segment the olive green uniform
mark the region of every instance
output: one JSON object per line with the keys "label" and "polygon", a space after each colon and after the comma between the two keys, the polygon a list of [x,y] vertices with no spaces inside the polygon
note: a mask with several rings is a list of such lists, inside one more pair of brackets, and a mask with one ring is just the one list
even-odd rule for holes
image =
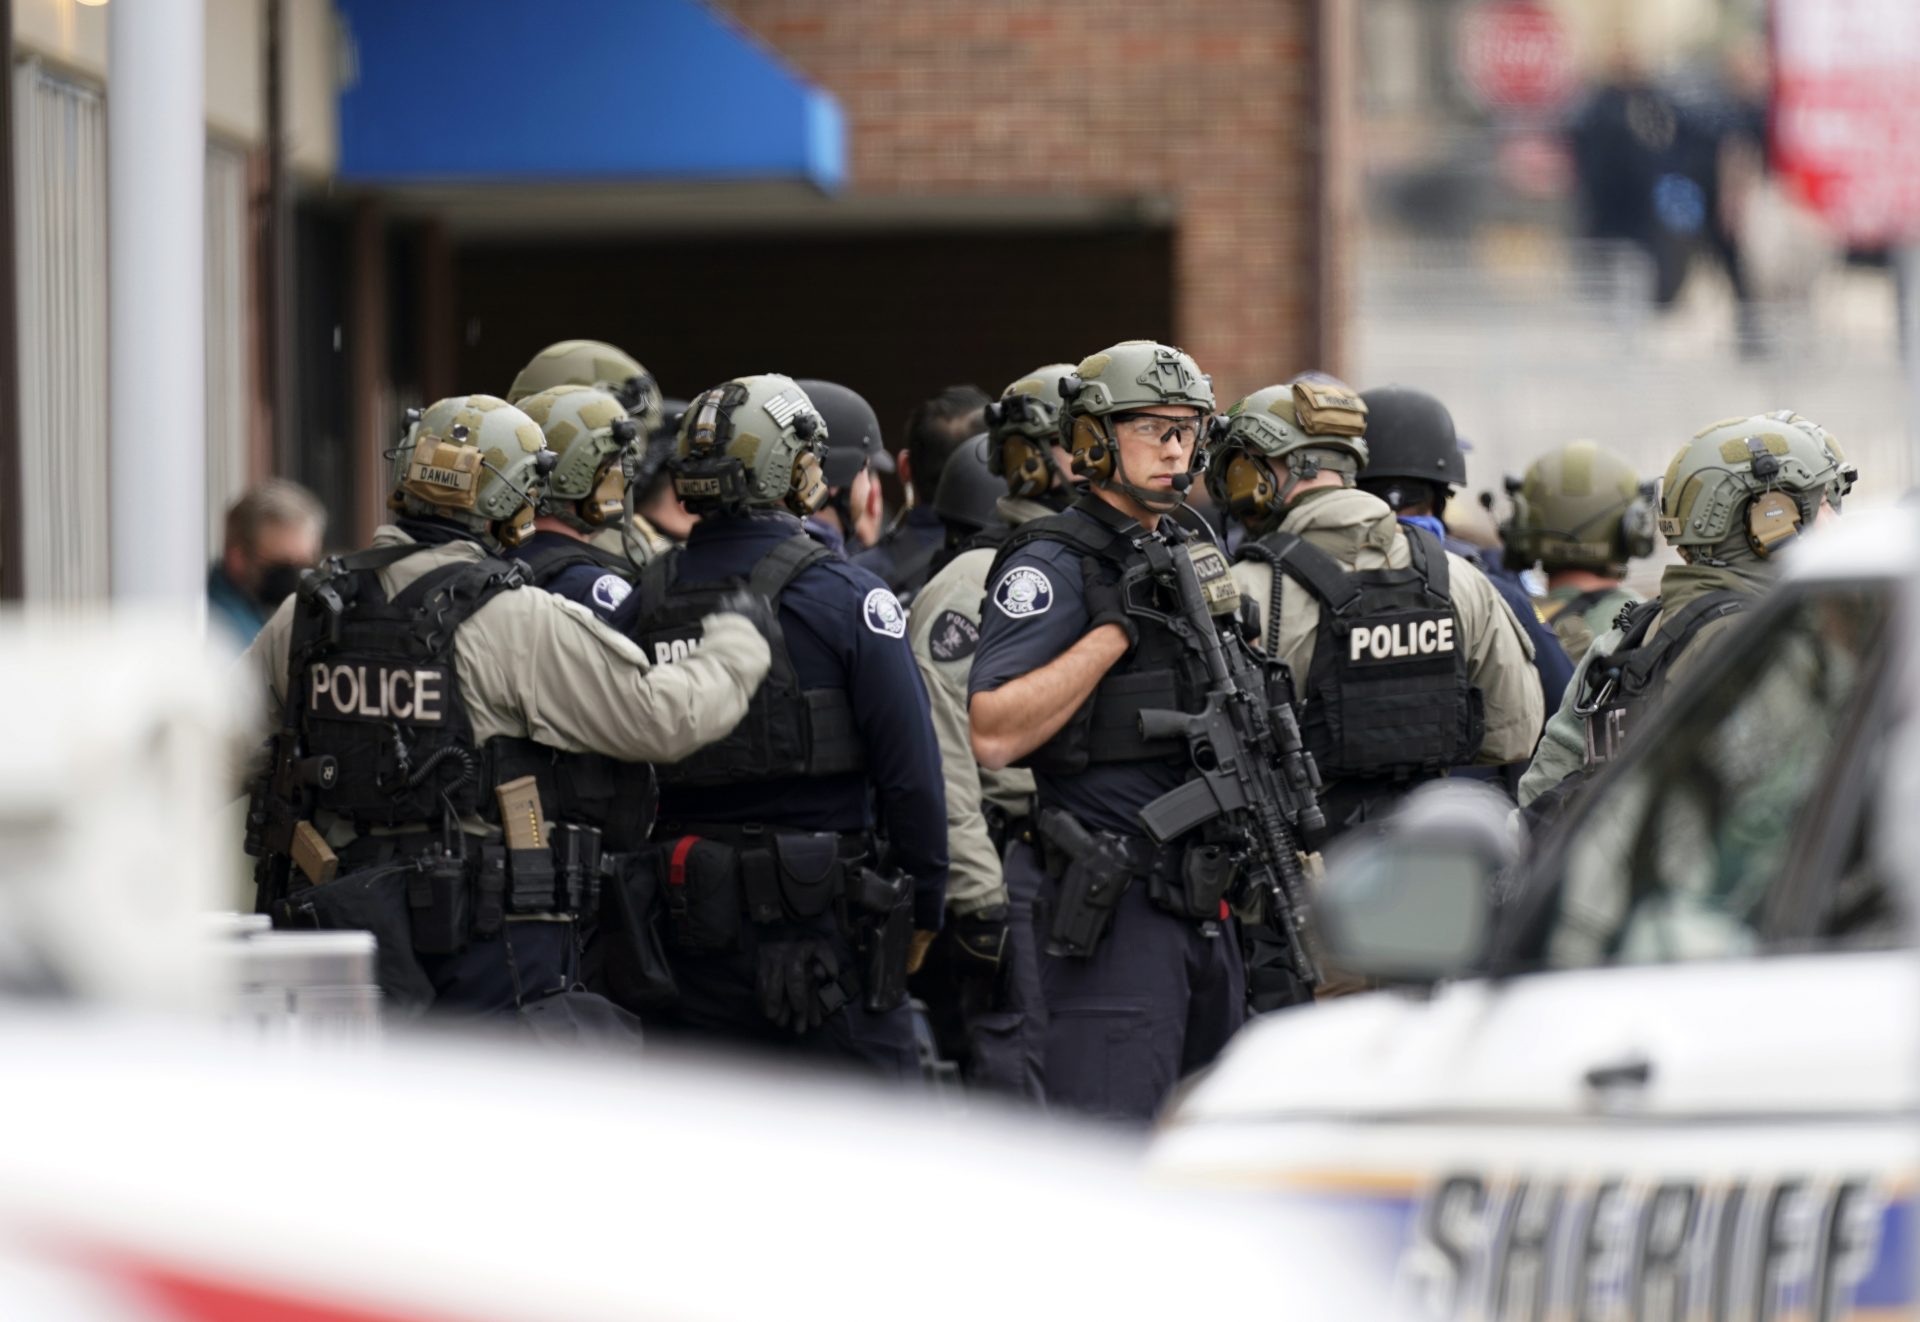
{"label": "olive green uniform", "polygon": [[[1597,635],[1567,688],[1560,709],[1551,717],[1519,787],[1519,804],[1526,806],[1585,764],[1585,735],[1583,721],[1572,709],[1584,688],[1585,674],[1594,657],[1611,655],[1623,639],[1619,630],[1610,627]],[[1648,637],[1656,636],[1666,617],[1708,592],[1731,591],[1758,596],[1771,582],[1770,574],[1751,557],[1744,564],[1725,567],[1691,564],[1669,566],[1661,578],[1662,615],[1657,618]],[[1706,623],[1667,669],[1667,683],[1677,682],[1713,650],[1741,620],[1737,614]]]}
{"label": "olive green uniform", "polygon": [[1565,608],[1584,595],[1587,590],[1568,586],[1551,589],[1536,607],[1541,617],[1552,629],[1571,661],[1577,666],[1596,638],[1612,629],[1616,618],[1624,606],[1638,603],[1642,598],[1623,587],[1615,587],[1592,601],[1584,610],[1570,611]]}
{"label": "olive green uniform", "polygon": [[[476,746],[498,736],[526,738],[560,751],[596,753],[631,762],[674,762],[723,736],[738,724],[771,662],[767,644],[750,621],[723,613],[707,620],[702,646],[671,666],[652,667],[635,644],[605,628],[585,608],[545,591],[523,589],[496,594],[459,627],[453,639],[455,666]],[[259,744],[278,723],[285,692],[294,600],[289,598],[273,616],[240,660],[260,701],[250,713],[244,754],[257,762]],[[378,572],[389,598],[436,568],[481,560],[489,554],[478,543],[464,539],[422,550]],[[398,526],[379,528],[372,544],[381,548],[414,540]],[[335,848],[353,838],[350,826],[322,822]]]}
{"label": "olive green uniform", "polygon": [[[994,848],[981,806],[988,801],[1016,816],[1030,815],[1034,790],[1033,774],[1025,769],[986,770],[978,765],[970,744],[967,687],[973,648],[948,660],[935,659],[932,647],[934,627],[950,611],[969,621],[977,640],[987,583],[996,548],[989,546],[966,551],[945,565],[916,595],[909,621],[909,640],[929,697],[944,770],[949,838],[948,910],[958,915],[1008,903],[999,853]],[[998,506],[1001,517],[1014,526],[1054,513],[1050,507],[1035,501],[1002,497]]]}
{"label": "olive green uniform", "polygon": [[[1525,760],[1532,749],[1544,719],[1544,703],[1529,639],[1499,594],[1476,567],[1449,552],[1450,590],[1467,656],[1469,678],[1484,696],[1485,734],[1474,764],[1499,765]],[[1354,488],[1325,488],[1306,492],[1289,508],[1279,527],[1333,556],[1351,572],[1407,568],[1412,562],[1406,536],[1389,505],[1374,495]],[[1321,612],[1317,599],[1291,578],[1283,580],[1278,654],[1300,684],[1308,676]],[[1232,567],[1243,597],[1252,601],[1260,615],[1262,641],[1266,635],[1265,613],[1272,585],[1272,565],[1243,559]]]}

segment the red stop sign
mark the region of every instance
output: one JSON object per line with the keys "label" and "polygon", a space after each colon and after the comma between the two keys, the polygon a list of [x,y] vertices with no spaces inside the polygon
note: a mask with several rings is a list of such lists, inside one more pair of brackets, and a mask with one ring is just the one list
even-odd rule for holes
{"label": "red stop sign", "polygon": [[1546,109],[1561,103],[1571,92],[1575,84],[1574,54],[1564,29],[1552,13],[1530,0],[1487,0],[1464,11],[1457,31],[1457,59],[1467,86],[1483,104],[1497,108]]}

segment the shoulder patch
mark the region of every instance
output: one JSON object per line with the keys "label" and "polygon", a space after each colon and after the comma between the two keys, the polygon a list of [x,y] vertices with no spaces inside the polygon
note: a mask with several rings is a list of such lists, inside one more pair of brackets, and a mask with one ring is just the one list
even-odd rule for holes
{"label": "shoulder patch", "polygon": [[600,576],[592,586],[590,594],[594,605],[600,610],[610,612],[617,608],[632,593],[631,585],[621,576],[610,572]]}
{"label": "shoulder patch", "polygon": [[935,661],[949,662],[970,657],[977,648],[979,633],[977,623],[960,612],[949,608],[935,618],[929,636],[929,653]]}
{"label": "shoulder patch", "polygon": [[891,590],[882,587],[870,590],[865,597],[863,613],[866,625],[870,631],[886,637],[903,638],[906,631],[906,613]]}
{"label": "shoulder patch", "polygon": [[1020,565],[1007,571],[993,591],[993,601],[1003,614],[1013,618],[1023,618],[1045,613],[1053,604],[1054,590],[1050,580],[1044,572],[1030,565]]}

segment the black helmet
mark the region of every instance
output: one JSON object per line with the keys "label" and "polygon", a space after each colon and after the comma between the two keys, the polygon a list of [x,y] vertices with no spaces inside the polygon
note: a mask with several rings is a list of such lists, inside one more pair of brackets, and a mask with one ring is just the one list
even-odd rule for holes
{"label": "black helmet", "polygon": [[1369,455],[1359,478],[1364,485],[1393,477],[1419,480],[1453,489],[1466,485],[1465,461],[1450,413],[1436,398],[1422,392],[1400,387],[1381,387],[1361,393],[1366,407],[1365,441]]}
{"label": "black helmet", "polygon": [[988,528],[997,521],[997,502],[1006,492],[1005,481],[993,475],[989,467],[989,438],[985,432],[968,439],[952,452],[943,469],[933,503],[934,510],[949,528],[958,528],[970,533]]}
{"label": "black helmet", "polygon": [[817,379],[801,379],[797,383],[814,404],[827,428],[829,450],[822,466],[826,484],[832,489],[843,490],[851,485],[856,475],[869,463],[880,472],[892,472],[895,468],[894,460],[883,444],[880,426],[873,408],[860,394],[842,385]]}

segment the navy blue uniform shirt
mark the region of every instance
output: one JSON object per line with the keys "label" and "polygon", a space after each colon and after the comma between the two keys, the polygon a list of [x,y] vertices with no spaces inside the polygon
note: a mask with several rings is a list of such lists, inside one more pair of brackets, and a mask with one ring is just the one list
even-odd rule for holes
{"label": "navy blue uniform shirt", "polygon": [[852,554],[852,562],[875,573],[898,594],[909,597],[925,584],[933,558],[944,545],[946,534],[945,524],[930,506],[915,506],[908,509],[874,546]]}
{"label": "navy blue uniform shirt", "polygon": [[[1049,539],[1031,542],[1009,557],[988,589],[977,646],[969,677],[969,695],[995,690],[1054,661],[1089,631],[1091,620],[1084,594],[1080,552],[1065,543]],[[1035,772],[1039,805],[1067,810],[1086,827],[1143,836],[1137,811],[1190,777],[1189,763],[1182,759],[1101,764],[1070,776]],[[1095,521],[1076,510],[1069,516]]]}
{"label": "navy blue uniform shirt", "polygon": [[[926,694],[906,636],[904,612],[878,577],[836,558],[802,570],[780,598],[780,623],[802,688],[846,690],[867,763],[864,772],[776,779],[719,787],[661,786],[660,819],[697,822],[756,823],[800,830],[850,832],[874,828],[874,791],[895,862],[915,879],[915,926],[932,931],[941,926],[948,859],[943,770]],[[675,583],[699,583],[746,577],[767,553],[802,530],[791,515],[766,512],[746,516],[705,518],[695,526],[676,566]]]}
{"label": "navy blue uniform shirt", "polygon": [[[629,632],[637,614],[639,600],[628,578],[612,569],[600,565],[583,563],[566,567],[546,583],[547,590],[590,609],[604,623],[623,633]],[[559,532],[540,530],[521,549],[528,553],[554,546],[564,550],[578,548],[582,543]]]}

